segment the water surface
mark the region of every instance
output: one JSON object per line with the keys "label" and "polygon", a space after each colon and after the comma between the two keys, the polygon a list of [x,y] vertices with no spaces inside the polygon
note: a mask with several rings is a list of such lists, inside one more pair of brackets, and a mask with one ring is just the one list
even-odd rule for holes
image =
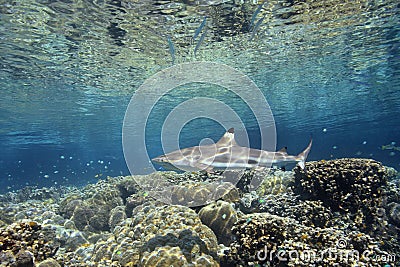
{"label": "water surface", "polygon": [[[288,145],[290,153],[295,154],[303,150],[312,134],[315,141],[309,159],[314,160],[342,157],[364,157],[373,158],[393,167],[400,168],[400,151],[393,149],[382,149],[382,145],[400,146],[400,42],[399,23],[400,13],[397,1],[266,1],[254,20],[253,25],[264,17],[254,33],[251,21],[260,1],[62,1],[29,0],[25,1],[0,1],[0,86],[2,94],[0,100],[0,142],[2,150],[0,157],[1,191],[13,190],[26,185],[85,184],[110,175],[129,174],[122,153],[121,132],[125,109],[132,95],[147,77],[174,64],[197,61],[212,61],[226,64],[241,71],[253,79],[268,100],[275,118],[279,147]],[[204,137],[220,138],[223,129],[209,122],[204,121],[185,126],[181,142],[185,146],[195,145]],[[158,105],[159,110],[173,106],[185,100],[202,94],[222,98],[219,89],[199,89],[175,90]],[[250,134],[258,132],[240,99],[225,98],[240,111]],[[149,132],[148,152],[154,156],[162,153],[158,126]],[[207,32],[195,53],[198,38],[193,42],[193,36],[203,21],[207,16]],[[154,113],[152,119],[155,125],[162,123],[163,113]],[[259,145],[256,137],[250,140],[255,148]],[[174,46],[173,56],[168,39]]]}

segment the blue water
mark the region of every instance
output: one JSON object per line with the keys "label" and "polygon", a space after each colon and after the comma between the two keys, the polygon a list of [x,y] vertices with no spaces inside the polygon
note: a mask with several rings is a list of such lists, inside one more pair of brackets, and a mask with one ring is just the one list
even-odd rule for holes
{"label": "blue water", "polygon": [[[273,112],[277,131],[277,149],[286,145],[290,154],[297,154],[305,148],[311,135],[315,140],[308,160],[315,160],[346,157],[363,157],[376,159],[386,165],[400,169],[400,151],[389,149],[383,150],[382,146],[395,142],[395,146],[400,146],[400,46],[399,7],[390,1],[356,12],[342,12],[338,18],[316,18],[310,21],[293,23],[292,19],[279,19],[280,8],[260,26],[263,31],[250,42],[246,31],[232,31],[232,37],[223,36],[223,29],[237,26],[219,24],[215,14],[211,16],[207,38],[194,58],[191,52],[196,44],[185,43],[202,21],[204,16],[191,15],[197,19],[187,25],[186,36],[181,36],[171,20],[162,25],[158,23],[164,14],[144,11],[155,7],[149,3],[142,9],[122,5],[116,9],[114,1],[101,3],[84,2],[82,9],[62,2],[32,1],[21,3],[6,1],[1,3],[0,44],[0,148],[0,193],[27,186],[82,185],[112,176],[129,174],[123,155],[121,135],[125,111],[134,92],[146,78],[171,65],[171,57],[166,36],[172,33],[176,54],[176,64],[198,60],[224,63],[248,75],[262,91]],[[173,94],[160,102],[150,118],[153,123],[148,129],[146,144],[150,158],[161,154],[160,127],[165,117],[164,111],[185,100],[198,96],[212,96],[218,99],[217,93],[205,90],[189,90]],[[210,137],[216,141],[222,136],[224,128],[204,119],[184,126],[180,142],[183,147],[196,145],[203,138]],[[245,123],[253,147],[259,147],[258,128],[252,124],[253,117],[240,100],[222,95],[218,97],[233,106]],[[147,16],[159,32],[139,27],[137,23],[145,23],[140,16]],[[256,5],[245,3],[250,18]]]}

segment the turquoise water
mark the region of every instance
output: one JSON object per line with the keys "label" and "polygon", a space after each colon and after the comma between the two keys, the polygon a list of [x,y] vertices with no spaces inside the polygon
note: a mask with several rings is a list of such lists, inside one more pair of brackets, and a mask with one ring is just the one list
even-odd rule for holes
{"label": "turquoise water", "polygon": [[[267,1],[256,14],[257,1],[57,1],[0,1],[0,89],[0,141],[2,152],[0,156],[1,192],[17,189],[27,185],[47,186],[52,185],[80,185],[94,182],[103,177],[129,174],[123,155],[121,137],[124,114],[131,97],[146,79],[172,65],[197,61],[211,61],[225,64],[246,74],[260,89],[270,105],[276,125],[277,147],[288,146],[290,154],[296,154],[304,148],[312,135],[315,141],[308,159],[313,160],[347,157],[363,157],[376,159],[386,165],[400,169],[400,38],[399,27],[400,13],[397,1]],[[172,91],[156,105],[148,128],[146,144],[150,158],[162,154],[160,131],[166,112],[184,101],[194,97],[207,96],[224,101],[238,113],[245,123],[252,147],[259,147],[258,128],[251,113],[242,101],[220,88],[194,85]],[[186,125],[183,129],[180,142],[182,146],[193,146],[206,136],[218,140],[225,130],[215,122],[200,119]],[[201,30],[195,41],[193,37],[198,29]],[[201,28],[205,16],[207,25]]]}

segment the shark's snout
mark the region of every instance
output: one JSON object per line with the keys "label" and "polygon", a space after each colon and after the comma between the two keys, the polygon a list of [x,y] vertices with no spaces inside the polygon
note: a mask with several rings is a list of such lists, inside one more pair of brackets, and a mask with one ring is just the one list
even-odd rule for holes
{"label": "shark's snout", "polygon": [[152,161],[152,162],[158,165],[163,167],[166,170],[182,170],[175,166],[175,164],[178,164],[172,160],[171,161],[171,156],[163,155],[161,155],[156,157],[150,160]]}
{"label": "shark's snout", "polygon": [[162,163],[167,161],[167,157],[166,159],[165,155],[162,155],[158,156],[152,159],[153,162],[158,163]]}

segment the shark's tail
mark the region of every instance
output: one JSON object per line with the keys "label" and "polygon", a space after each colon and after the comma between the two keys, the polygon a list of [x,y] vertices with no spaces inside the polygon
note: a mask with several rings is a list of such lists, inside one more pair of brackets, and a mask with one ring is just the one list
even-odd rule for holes
{"label": "shark's tail", "polygon": [[304,151],[297,155],[296,157],[298,161],[298,165],[304,170],[305,170],[305,162],[309,153],[311,149],[312,143],[312,139],[311,139],[309,144]]}

